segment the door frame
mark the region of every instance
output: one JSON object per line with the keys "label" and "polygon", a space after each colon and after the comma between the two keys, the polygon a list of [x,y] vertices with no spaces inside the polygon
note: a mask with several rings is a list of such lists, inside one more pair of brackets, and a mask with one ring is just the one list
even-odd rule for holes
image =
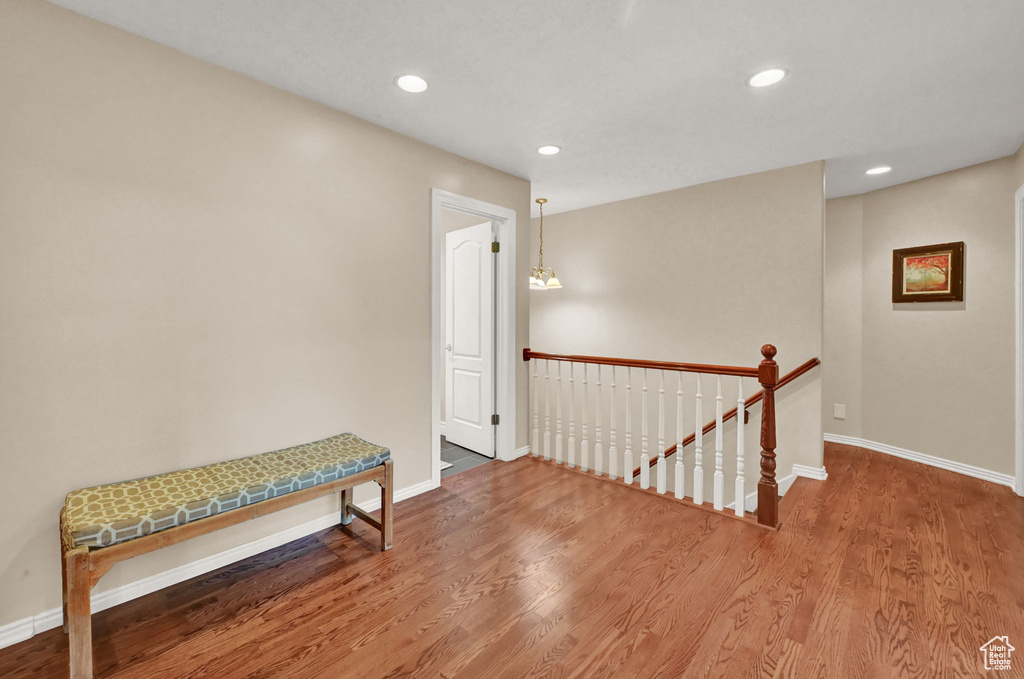
{"label": "door frame", "polygon": [[440,265],[444,250],[442,219],[442,209],[454,210],[492,221],[500,247],[495,264],[495,411],[500,418],[495,433],[495,458],[507,461],[515,459],[516,403],[516,358],[515,354],[516,322],[516,247],[516,211],[435,188],[431,188],[431,419],[430,428],[431,472],[432,488],[440,487],[440,392],[444,371],[441,359],[442,336],[444,325],[440,304],[442,288]]}
{"label": "door frame", "polygon": [[1015,304],[1016,308],[1015,321],[1015,476],[1014,490],[1019,496],[1024,496],[1024,184],[1015,192]]}

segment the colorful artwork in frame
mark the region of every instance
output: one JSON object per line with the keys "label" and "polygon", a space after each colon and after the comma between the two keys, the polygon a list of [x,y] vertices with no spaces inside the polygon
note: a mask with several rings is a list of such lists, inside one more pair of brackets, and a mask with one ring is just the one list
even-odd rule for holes
{"label": "colorful artwork in frame", "polygon": [[964,251],[963,241],[943,244],[893,250],[892,299],[893,303],[920,302],[963,301]]}

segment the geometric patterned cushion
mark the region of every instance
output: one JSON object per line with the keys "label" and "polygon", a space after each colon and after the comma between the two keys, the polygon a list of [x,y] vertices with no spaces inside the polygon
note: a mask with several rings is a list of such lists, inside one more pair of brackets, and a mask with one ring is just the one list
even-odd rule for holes
{"label": "geometric patterned cushion", "polygon": [[345,477],[383,464],[390,456],[389,449],[366,442],[350,432],[316,442],[196,468],[112,484],[82,489],[68,494],[61,514],[62,538],[66,550],[83,545],[96,548],[112,545],[299,490]]}

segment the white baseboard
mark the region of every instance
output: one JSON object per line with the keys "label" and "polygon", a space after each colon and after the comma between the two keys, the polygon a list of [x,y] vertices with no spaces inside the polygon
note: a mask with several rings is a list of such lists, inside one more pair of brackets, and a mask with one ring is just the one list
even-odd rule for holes
{"label": "white baseboard", "polygon": [[793,464],[793,475],[822,481],[827,480],[828,476],[825,466],[815,467],[797,464]]}
{"label": "white baseboard", "polygon": [[[427,480],[402,489],[397,489],[394,494],[394,502],[397,503],[426,492],[433,488],[430,480]],[[381,500],[378,494],[372,499],[358,506],[365,511],[372,512],[381,508]],[[336,517],[332,514],[325,518]]]}
{"label": "white baseboard", "polygon": [[[827,473],[824,466],[819,468],[796,464],[793,464],[793,473],[785,477],[777,479],[779,496],[784,496],[788,491],[798,477],[810,478],[823,481],[827,479]],[[745,499],[745,507],[747,512],[755,512],[757,508],[757,493],[756,491],[747,495]],[[734,503],[731,503],[725,507],[731,509]]]}
{"label": "white baseboard", "polygon": [[1000,473],[963,463],[942,458],[860,438],[833,434],[824,434],[824,441],[860,447],[901,458],[1003,485],[1013,488],[1015,481],[1014,476]]}
{"label": "white baseboard", "polygon": [[[792,474],[785,477],[780,478],[776,480],[778,487],[778,494],[783,497],[795,481],[798,475]],[[744,501],[745,511],[750,512],[755,512],[757,508],[757,492],[756,489],[753,493],[747,494]],[[728,510],[733,510],[736,501],[727,504],[724,508]]]}
{"label": "white baseboard", "polygon": [[[120,587],[91,595],[92,612],[98,612],[222,567],[336,525],[339,523],[339,514],[333,513],[259,539],[189,563]],[[41,632],[60,626],[62,622],[62,612],[59,607],[0,626],[0,649],[24,641]],[[428,480],[396,491],[394,497],[396,503],[433,489],[432,483]],[[381,505],[380,497],[376,497],[370,501],[360,504],[360,508],[368,512],[377,511]]]}
{"label": "white baseboard", "polygon": [[505,458],[499,458],[505,461],[513,461],[528,454],[530,450],[529,446],[524,446],[524,447],[516,449],[513,453],[511,457]]}
{"label": "white baseboard", "polygon": [[[0,648],[4,648],[28,639],[34,636],[34,617],[30,616],[16,621],[0,627]],[[60,615],[60,609],[58,609],[58,615]]]}
{"label": "white baseboard", "polygon": [[439,426],[440,433],[443,437],[444,436],[446,432],[446,422],[444,421],[440,421]]}

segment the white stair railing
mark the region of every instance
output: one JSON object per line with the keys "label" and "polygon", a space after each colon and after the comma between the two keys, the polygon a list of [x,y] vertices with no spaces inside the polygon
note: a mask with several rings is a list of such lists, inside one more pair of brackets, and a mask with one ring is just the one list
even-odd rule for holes
{"label": "white stair railing", "polygon": [[625,407],[625,431],[624,472],[623,479],[625,483],[631,485],[633,482],[633,475],[631,472],[634,463],[633,458],[631,428],[632,430],[631,395],[631,368],[627,366],[626,400]]}
{"label": "white stair railing", "polygon": [[658,449],[656,473],[656,487],[658,493],[663,494],[667,492],[667,472],[665,462],[665,390],[664,385],[665,379],[664,370],[660,370],[659,395],[659,418]]}
{"label": "white stair railing", "polygon": [[582,422],[582,436],[580,448],[580,466],[583,471],[589,471],[589,451],[588,428],[588,384],[587,373],[589,365],[585,363],[583,365],[583,378],[582,383],[583,387]]}
{"label": "white stair railing", "polygon": [[702,413],[703,397],[701,385],[701,374],[697,374],[696,379],[695,408],[695,460],[693,490],[693,501],[697,504],[703,504],[704,481],[703,472],[703,430],[702,426],[703,418]]}
{"label": "white stair railing", "polygon": [[556,401],[556,430],[555,453],[554,458],[557,464],[561,464],[563,459],[562,456],[563,451],[562,416],[562,363],[558,362],[556,381],[556,388],[557,392]]}
{"label": "white stair railing", "polygon": [[613,480],[617,479],[617,462],[618,458],[616,424],[616,397],[615,366],[611,366],[610,401],[610,436],[608,464],[608,477]]}
{"label": "white stair railing", "polygon": [[551,439],[550,416],[551,391],[550,386],[550,360],[545,360],[545,391],[544,414],[544,441],[543,456],[545,460],[549,460],[551,456]]}
{"label": "white stair railing", "polygon": [[[630,484],[638,474],[640,488],[661,495],[704,505],[704,436],[714,429],[714,469],[710,480],[711,508],[724,512],[730,499],[729,514],[744,518],[747,493],[745,445],[747,411],[755,402],[762,402],[761,471],[758,487],[758,523],[777,526],[777,486],[775,482],[775,453],[774,390],[820,362],[814,358],[779,382],[774,346],[766,345],[762,350],[765,359],[756,367],[724,366],[547,354],[524,350],[524,360],[534,360],[531,384],[532,412],[531,455],[571,467],[590,474]],[[634,368],[642,371],[639,415],[640,437],[639,467],[635,469],[632,432],[635,425],[632,381]],[[657,451],[650,451],[649,371],[657,370]],[[704,424],[705,377],[714,375],[714,420]],[[581,439],[576,440],[576,364],[582,364],[582,388]],[[674,415],[666,406],[666,372],[677,373]],[[568,440],[564,443],[563,414],[564,383],[562,362],[568,363]],[[744,379],[757,379],[763,389],[748,400],[745,396]],[[618,436],[618,406],[624,399],[624,446],[620,451]],[[692,373],[692,429],[685,414],[691,387],[683,385],[685,376]],[[591,380],[594,388],[594,438],[591,442],[589,425]],[[726,456],[726,434],[736,437],[735,456]],[[617,381],[619,367],[626,368],[624,394],[619,393]],[[666,430],[675,425],[675,445],[666,450]],[[692,443],[694,451],[689,475],[683,452]],[[538,381],[538,360],[545,360],[543,390]],[[724,403],[735,392],[736,408],[725,414]],[[544,391],[543,429],[539,422],[540,391]],[[733,475],[731,498],[726,496],[726,476]],[[671,480],[668,471],[668,457],[675,454]],[[552,441],[551,400],[554,398],[554,441]],[[558,362],[552,395],[552,362]],[[605,439],[605,410],[610,424]],[[605,377],[609,377],[607,399],[604,391]],[[597,374],[591,375],[589,366],[594,365]],[[652,490],[651,466],[655,468]]]}
{"label": "white stair railing", "polygon": [[713,505],[716,510],[722,510],[724,506],[723,442],[723,429],[722,425],[723,409],[722,382],[720,374],[717,379],[715,443],[715,461]]}
{"label": "white stair railing", "polygon": [[570,361],[569,369],[570,400],[569,431],[567,461],[569,467],[573,469],[576,465],[575,453],[576,451],[575,426],[575,403],[576,395],[574,374],[575,370],[575,364]]}
{"label": "white stair railing", "polygon": [[537,386],[537,380],[538,376],[537,369],[537,365],[538,361],[534,361],[533,365],[532,384],[530,392],[532,399],[532,403],[533,425],[531,441],[531,453],[536,458],[539,454],[540,448],[538,408],[539,392]]}
{"label": "white stair railing", "polygon": [[593,464],[594,475],[602,476],[603,451],[602,438],[602,414],[603,410],[601,389],[602,385],[601,378],[602,365],[597,365],[595,417],[595,442]]}
{"label": "white stair railing", "polygon": [[745,403],[743,397],[743,388],[742,377],[738,381],[737,413],[736,420],[739,432],[736,439],[736,472],[734,497],[736,498],[734,508],[736,515],[742,517],[745,513],[745,500],[746,496],[745,485],[745,471],[744,448],[746,414],[745,413]]}
{"label": "white stair railing", "polygon": [[648,450],[648,372],[644,367],[643,372],[644,379],[642,388],[641,415],[641,451],[640,462],[641,466],[640,485],[641,489],[647,489],[650,485],[650,459]]}
{"label": "white stair railing", "polygon": [[675,497],[682,500],[685,496],[685,467],[682,452],[684,449],[684,407],[683,372],[678,372],[678,379],[676,412],[676,450],[681,452],[675,456],[675,468],[674,487]]}

